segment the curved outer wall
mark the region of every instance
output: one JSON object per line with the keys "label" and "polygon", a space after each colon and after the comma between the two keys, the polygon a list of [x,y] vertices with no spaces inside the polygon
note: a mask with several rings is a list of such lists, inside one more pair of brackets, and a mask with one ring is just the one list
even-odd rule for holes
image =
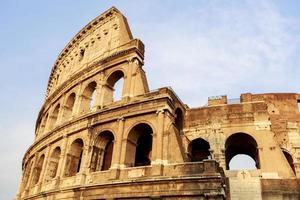
{"label": "curved outer wall", "polygon": [[[67,45],[59,55],[51,72],[47,89],[45,102],[40,111],[36,125],[35,141],[26,152],[22,163],[23,173],[16,199],[275,199],[300,199],[300,94],[291,93],[279,94],[242,94],[239,100],[233,102],[225,96],[210,98],[206,106],[198,108],[190,108],[183,104],[171,88],[161,88],[154,91],[149,91],[145,72],[142,67],[144,63],[144,44],[139,40],[133,38],[125,17],[117,9],[113,7],[96,18],[81,30]],[[229,164],[232,158],[240,154],[245,154],[253,158],[256,164],[256,170],[231,170]],[[288,186],[282,187],[283,181]]]}

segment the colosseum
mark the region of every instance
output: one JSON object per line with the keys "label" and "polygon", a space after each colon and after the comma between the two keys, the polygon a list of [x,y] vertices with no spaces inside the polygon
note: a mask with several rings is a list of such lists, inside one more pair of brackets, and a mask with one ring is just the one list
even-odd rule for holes
{"label": "colosseum", "polygon": [[[239,100],[232,102],[225,96],[209,97],[206,106],[191,108],[184,104],[171,88],[167,87],[149,91],[144,65],[144,45],[142,41],[133,37],[126,19],[116,8],[112,7],[86,25],[83,29],[79,31],[60,53],[52,69],[47,88],[45,101],[37,118],[34,142],[25,153],[22,164],[22,175],[16,199],[35,200],[76,199],[207,199],[258,200],[262,199],[273,200],[300,200],[300,94],[295,93],[241,94]],[[249,155],[255,163],[255,169],[232,170],[229,164],[231,159],[240,154]],[[117,92],[117,85],[121,85],[120,95]]]}

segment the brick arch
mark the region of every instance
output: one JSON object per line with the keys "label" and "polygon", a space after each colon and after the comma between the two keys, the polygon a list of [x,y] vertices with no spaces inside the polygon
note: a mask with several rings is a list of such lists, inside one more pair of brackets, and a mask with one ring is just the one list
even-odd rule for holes
{"label": "brick arch", "polygon": [[107,170],[111,167],[113,151],[115,137],[113,133],[113,132],[105,130],[106,131],[102,131],[97,134],[93,141],[93,148],[91,161],[90,168],[91,171],[102,171]]}
{"label": "brick arch", "polygon": [[74,139],[70,146],[68,150],[66,161],[65,172],[65,177],[74,176],[79,172],[80,172],[81,167],[81,163],[83,154],[84,142],[82,138],[78,137],[79,138]]}
{"label": "brick arch", "polygon": [[188,152],[190,161],[193,162],[203,161],[205,159],[211,159],[210,146],[209,142],[206,140],[200,137],[194,139],[189,143],[188,148]]}
{"label": "brick arch", "polygon": [[39,158],[37,164],[35,166],[33,171],[32,186],[36,185],[40,180],[41,173],[43,168],[43,165],[45,161],[45,156],[43,153]]}
{"label": "brick arch", "polygon": [[66,120],[70,119],[72,117],[75,106],[75,101],[76,103],[77,96],[75,92],[70,92],[72,93],[69,93],[64,104],[63,111],[64,112],[63,115],[63,119]]}
{"label": "brick arch", "polygon": [[284,153],[285,158],[287,161],[294,174],[295,175],[296,175],[296,171],[294,163],[293,155],[286,149],[285,148],[281,148],[283,155]]}
{"label": "brick arch", "polygon": [[57,176],[58,166],[61,159],[61,148],[60,146],[56,146],[51,152],[48,163],[48,169],[46,173],[46,179],[52,179],[56,177]]}
{"label": "brick arch", "polygon": [[54,107],[54,108],[51,113],[49,117],[50,117],[50,120],[47,120],[50,122],[46,122],[50,124],[46,125],[49,127],[49,130],[53,129],[56,125],[58,122],[58,117],[61,110],[61,103],[59,102],[55,104]]}
{"label": "brick arch", "polygon": [[[110,103],[120,99],[116,99],[116,93],[120,93],[121,98],[124,96],[125,81],[126,73],[122,68],[117,68],[112,71],[106,76],[105,80],[104,93],[105,98],[104,100],[104,104]],[[123,84],[119,89],[122,91],[115,91],[116,88],[115,87],[118,82],[121,82],[119,81],[123,82]],[[122,80],[123,78],[123,81]]]}
{"label": "brick arch", "polygon": [[153,132],[152,128],[149,124],[145,123],[138,123],[130,129],[127,135],[126,140],[127,140],[126,145],[125,165],[130,166],[143,166],[150,165],[151,163],[152,146],[153,140],[152,136]]}
{"label": "brick arch", "polygon": [[257,140],[251,135],[247,133],[242,132],[232,133],[229,137],[226,138],[225,145],[225,153],[226,169],[229,169],[229,163],[233,157],[237,155],[244,154],[251,157],[255,162],[256,168],[259,169],[260,167],[260,163]]}
{"label": "brick arch", "polygon": [[96,95],[98,95],[96,89],[98,84],[94,79],[87,84],[85,86],[83,90],[82,91],[81,96],[80,109],[80,113],[84,113],[88,112],[92,110],[92,108],[95,104]]}

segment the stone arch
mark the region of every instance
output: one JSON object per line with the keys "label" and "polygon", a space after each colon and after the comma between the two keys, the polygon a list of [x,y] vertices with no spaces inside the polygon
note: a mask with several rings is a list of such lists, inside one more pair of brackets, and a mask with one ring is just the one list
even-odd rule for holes
{"label": "stone arch", "polygon": [[67,99],[64,107],[64,119],[67,120],[71,118],[73,113],[75,101],[76,99],[76,95],[74,92],[70,94]]}
{"label": "stone arch", "polygon": [[260,167],[259,157],[258,146],[256,140],[250,135],[245,133],[239,132],[240,133],[235,133],[230,136],[226,139],[225,146],[225,150],[226,170],[230,170],[229,164],[232,158],[238,155],[246,155],[250,157],[254,160],[255,164],[255,166],[258,170]]}
{"label": "stone arch", "polygon": [[96,95],[97,95],[96,91],[97,85],[96,81],[92,81],[86,86],[81,95],[81,112],[84,113],[91,111],[92,109],[95,105]]}
{"label": "stone arch", "polygon": [[80,173],[81,163],[82,159],[83,151],[84,144],[82,139],[81,138],[77,138],[79,139],[74,140],[71,145],[69,151],[67,155],[66,162],[65,171],[65,175],[66,177],[75,176],[79,171]]}
{"label": "stone arch", "polygon": [[[125,74],[122,70],[118,69],[110,73],[110,74],[106,80],[106,87],[104,87],[105,93],[104,102],[107,103],[113,102],[121,99],[123,95],[124,81]],[[123,81],[123,84],[118,87],[115,87],[119,84],[117,83],[122,83]]]}
{"label": "stone arch", "polygon": [[33,184],[32,186],[36,185],[40,180],[40,176],[42,171],[43,165],[45,159],[45,155],[43,155],[45,154],[41,155],[34,169],[33,173],[32,184]]}
{"label": "stone arch", "polygon": [[125,164],[128,166],[144,166],[149,165],[151,164],[152,144],[152,138],[153,130],[149,124],[144,123],[140,123],[136,125],[130,130],[127,138],[126,149]]}
{"label": "stone arch", "polygon": [[110,131],[105,130],[99,133],[96,137],[94,141],[93,150],[91,161],[91,171],[101,171],[108,170],[111,166],[113,152],[114,140],[114,134]]}
{"label": "stone arch", "polygon": [[49,114],[47,113],[42,117],[39,127],[39,131],[38,129],[39,133],[39,134],[43,134],[46,128],[47,121],[48,121]]}
{"label": "stone arch", "polygon": [[50,130],[54,128],[57,123],[59,113],[60,109],[60,104],[58,103],[55,107],[50,117],[49,128]]}
{"label": "stone arch", "polygon": [[52,179],[56,177],[57,176],[57,172],[59,163],[61,156],[61,149],[59,146],[57,147],[53,150],[49,159],[48,170],[46,177],[46,179]]}
{"label": "stone arch", "polygon": [[21,191],[23,191],[26,186],[27,186],[30,174],[30,173],[32,166],[33,162],[31,158],[26,162],[26,163],[24,167],[24,169],[22,178],[22,182]]}
{"label": "stone arch", "polygon": [[184,117],[183,114],[182,110],[179,108],[178,107],[175,111],[175,125],[178,130],[179,131],[181,132],[183,128]]}
{"label": "stone arch", "polygon": [[296,169],[295,171],[294,161],[292,155],[288,152],[290,151],[286,151],[288,150],[282,148],[282,151],[286,159],[294,174],[296,175]]}
{"label": "stone arch", "polygon": [[188,147],[189,157],[191,162],[195,162],[202,161],[205,159],[211,159],[210,146],[209,142],[201,138],[197,138],[193,140],[192,140],[189,145]]}

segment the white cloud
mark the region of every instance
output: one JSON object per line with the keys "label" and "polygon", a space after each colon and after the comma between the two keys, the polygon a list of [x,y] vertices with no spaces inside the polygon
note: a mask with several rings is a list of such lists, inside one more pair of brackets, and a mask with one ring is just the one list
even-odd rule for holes
{"label": "white cloud", "polygon": [[293,66],[291,60],[295,62],[296,49],[299,44],[299,34],[289,33],[289,26],[293,26],[292,21],[283,17],[271,1],[245,1],[237,5],[225,5],[228,2],[210,1],[209,5],[185,11],[183,15],[172,18],[150,27],[153,31],[149,31],[145,42],[147,47],[146,62],[146,69],[151,77],[149,81],[154,87],[168,85],[172,86],[182,99],[193,106],[199,106],[199,102],[205,102],[208,96],[227,93],[238,96],[244,92],[270,92],[282,90],[286,93],[300,85],[300,80],[290,76],[290,70]]}

